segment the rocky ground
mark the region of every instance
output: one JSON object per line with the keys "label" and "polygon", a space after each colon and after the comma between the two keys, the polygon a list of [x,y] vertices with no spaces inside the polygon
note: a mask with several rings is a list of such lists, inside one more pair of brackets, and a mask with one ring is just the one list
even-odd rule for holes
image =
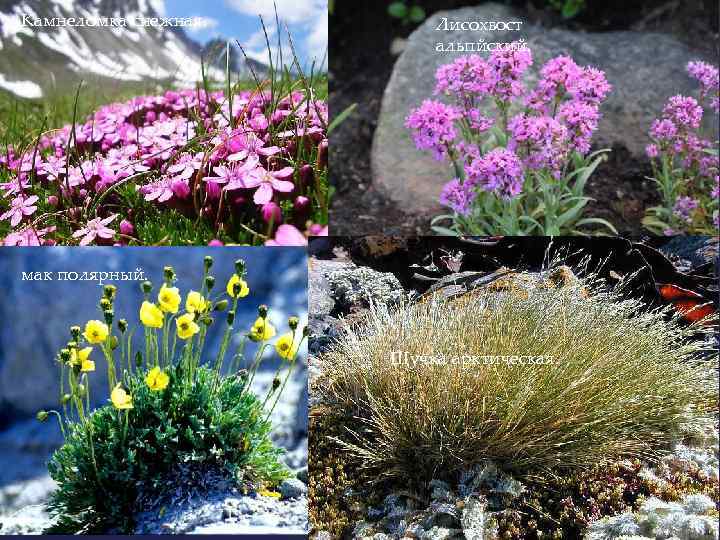
{"label": "rocky ground", "polygon": [[[148,534],[237,534],[304,533],[308,529],[307,509],[307,371],[301,368],[289,382],[278,405],[273,413],[273,421],[276,427],[273,436],[275,443],[287,450],[283,461],[297,476],[279,485],[280,498],[241,493],[233,486],[221,481],[211,482],[209,490],[186,497],[164,508],[151,508],[137,515],[137,532]],[[43,505],[56,486],[45,471],[45,463],[54,447],[61,442],[50,422],[43,424],[30,420],[18,424],[0,435],[0,449],[4,458],[18,457],[25,473],[37,475],[31,478],[0,486],[0,534],[39,534],[51,523]],[[261,396],[272,382],[274,372],[262,371],[256,375],[255,389]]]}
{"label": "rocky ground", "polygon": [[[428,540],[461,539],[488,540],[497,538],[498,522],[527,489],[521,482],[498,470],[491,461],[466,472],[457,486],[434,480],[430,484],[431,494],[428,500],[399,486],[385,488],[381,497],[360,495],[367,486],[347,484],[340,498],[348,501],[340,505],[343,520],[350,519],[344,530],[345,538],[382,540],[413,538]],[[407,259],[408,242],[385,239],[366,241],[338,239],[318,245],[310,265],[309,298],[311,336],[310,343],[309,372],[311,389],[322,375],[319,357],[342,332],[343,325],[361,321],[372,304],[390,304],[415,298],[434,286],[424,281],[415,281],[416,287],[408,286],[408,275],[426,272],[436,261],[439,265],[448,264],[448,259],[429,261],[418,247],[416,260]],[[703,494],[685,495],[673,503],[655,497],[648,498],[637,511],[604,518],[591,524],[586,533],[586,540],[615,539],[664,539],[701,540],[718,539],[718,431],[716,423],[710,422],[703,430],[688,433],[656,464],[623,462],[618,467],[635,468],[635,477],[662,491],[683,475],[699,475],[715,486],[713,498]],[[663,259],[677,271],[689,275],[703,268],[710,278],[717,269],[717,239],[679,239],[660,245]],[[459,283],[476,268],[455,266],[439,283]],[[321,475],[313,475],[312,464],[324,458],[316,454],[311,465],[311,516],[313,507],[312,492],[326,494],[333,487],[313,485]],[[320,417],[324,406],[319,392],[310,392],[310,415]],[[316,526],[311,535],[318,540],[329,540],[337,535]],[[311,453],[319,443],[322,433],[311,434]],[[624,259],[606,255],[618,268]],[[388,261],[394,258],[402,261],[396,268]],[[504,261],[492,259],[497,266]],[[717,297],[717,283],[712,293]]]}

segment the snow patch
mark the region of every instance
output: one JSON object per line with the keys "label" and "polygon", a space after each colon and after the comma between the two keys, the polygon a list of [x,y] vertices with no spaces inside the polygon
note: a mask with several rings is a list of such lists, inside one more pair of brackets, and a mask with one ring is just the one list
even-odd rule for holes
{"label": "snow patch", "polygon": [[5,89],[18,96],[33,99],[42,97],[43,94],[40,86],[30,81],[6,81],[2,73],[0,73],[0,87]]}

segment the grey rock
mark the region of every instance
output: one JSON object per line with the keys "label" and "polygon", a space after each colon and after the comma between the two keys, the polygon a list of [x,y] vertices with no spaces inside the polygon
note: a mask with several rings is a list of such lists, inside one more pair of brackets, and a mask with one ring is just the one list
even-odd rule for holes
{"label": "grey rock", "polygon": [[372,537],[373,525],[365,521],[358,521],[353,528],[352,534],[353,538],[359,538]]}
{"label": "grey rock", "polygon": [[440,480],[435,479],[430,482],[429,486],[431,490],[431,499],[434,501],[438,501],[453,502],[455,498],[456,498],[452,492],[448,483]]}
{"label": "grey rock", "polygon": [[49,516],[45,511],[44,505],[29,505],[9,515],[0,516],[0,534],[5,535],[39,535],[53,523]]}
{"label": "grey rock", "polygon": [[[524,38],[533,53],[534,64],[528,77],[537,79],[537,71],[547,60],[560,54],[570,54],[579,65],[592,65],[603,70],[614,89],[602,107],[603,116],[594,140],[597,149],[616,143],[624,144],[635,156],[642,156],[648,140],[647,134],[652,120],[658,116],[668,97],[678,94],[693,95],[697,94],[697,84],[684,71],[689,60],[705,60],[716,66],[718,58],[708,58],[667,35],[633,31],[593,33],[546,28],[525,23],[520,32],[499,32],[467,31],[445,32],[435,30],[444,16],[453,21],[526,21],[522,13],[496,3],[484,3],[480,6],[435,13],[410,36],[406,47],[397,61],[385,92],[372,149],[372,175],[377,186],[409,213],[430,214],[440,210],[437,200],[443,184],[452,178],[451,165],[435,161],[432,156],[416,149],[404,122],[410,110],[432,95],[435,71],[439,66],[467,53],[437,53],[435,47],[437,42],[508,42]],[[717,139],[717,115],[706,113],[706,128],[711,139]]]}
{"label": "grey rock", "polygon": [[289,479],[283,480],[279,487],[279,490],[283,499],[297,499],[307,494],[307,485],[298,479],[289,478]]}
{"label": "grey rock", "polygon": [[464,538],[462,530],[458,529],[450,529],[436,526],[431,529],[424,532],[420,535],[421,540],[451,540],[455,539],[459,540]]}
{"label": "grey rock", "polygon": [[461,523],[463,531],[467,540],[488,540],[495,537],[497,531],[494,521],[486,511],[486,502],[476,497],[472,497],[467,500],[462,511]]}
{"label": "grey rock", "polygon": [[461,527],[457,509],[455,504],[434,502],[430,507],[430,514],[423,523],[424,529],[431,529],[435,527],[439,527],[449,529],[453,529]]}
{"label": "grey rock", "polygon": [[302,482],[307,485],[308,483],[308,470],[307,466],[302,468],[296,472],[296,477]]}
{"label": "grey rock", "polygon": [[0,514],[6,514],[30,505],[34,505],[46,502],[52,492],[56,489],[57,485],[48,475],[3,486],[0,489]]}
{"label": "grey rock", "polygon": [[348,311],[373,305],[392,305],[401,301],[406,296],[403,289],[395,275],[391,273],[382,273],[368,267],[353,267],[340,269],[332,272],[327,275],[333,295],[339,305]]}

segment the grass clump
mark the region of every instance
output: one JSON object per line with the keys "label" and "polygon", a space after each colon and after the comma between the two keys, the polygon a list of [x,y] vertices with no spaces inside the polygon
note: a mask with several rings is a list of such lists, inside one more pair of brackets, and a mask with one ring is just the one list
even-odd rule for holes
{"label": "grass clump", "polygon": [[622,299],[622,290],[604,290],[590,280],[582,280],[573,286],[515,293],[482,291],[458,301],[433,300],[393,310],[374,308],[366,326],[346,329],[346,334],[323,358],[325,381],[318,386],[335,409],[355,417],[361,428],[348,430],[336,439],[356,456],[377,479],[406,478],[428,481],[433,478],[454,479],[458,473],[488,458],[524,480],[575,470],[588,470],[595,465],[621,458],[655,459],[685,426],[717,408],[716,360],[703,359],[704,346],[690,334],[704,331],[700,326],[684,327],[665,310],[648,311],[639,301]]}
{"label": "grass clump", "polygon": [[[164,269],[164,282],[154,299],[150,281],[142,282],[143,299],[138,307],[144,334],[144,347],[134,348],[133,334],[125,319],[116,320],[114,310],[115,286],[106,286],[99,304],[101,317],[87,322],[83,330],[79,325],[70,328],[70,341],[59,353],[61,396],[59,411],[40,411],[37,418],[43,422],[52,414],[57,418],[66,441],[52,456],[47,468],[58,486],[47,505],[53,520],[49,533],[132,533],[135,529],[135,514],[146,510],[149,503],[168,499],[180,492],[190,494],[196,487],[204,487],[206,473],[238,487],[242,491],[279,497],[272,489],[291,474],[279,460],[283,451],[272,444],[270,417],[293,370],[302,337],[296,316],[288,320],[289,331],[275,338],[276,330],[267,318],[268,306],[259,306],[257,319],[244,330],[238,330],[235,315],[239,303],[250,293],[243,260],[236,261],[236,271],[219,294],[213,294],[215,278],[209,273],[213,258],[205,257],[202,285],[182,298],[171,266]],[[269,347],[283,360],[265,397],[257,396],[251,385]],[[89,383],[96,372],[96,367],[107,371],[109,403],[93,409]],[[206,343],[206,332],[216,318],[224,328],[218,351],[210,351]],[[245,364],[244,348],[248,339],[259,344],[254,358],[248,358],[250,369],[238,369]],[[240,345],[227,364],[226,358],[234,334],[240,336]],[[189,472],[197,480],[198,486],[177,479]]]}

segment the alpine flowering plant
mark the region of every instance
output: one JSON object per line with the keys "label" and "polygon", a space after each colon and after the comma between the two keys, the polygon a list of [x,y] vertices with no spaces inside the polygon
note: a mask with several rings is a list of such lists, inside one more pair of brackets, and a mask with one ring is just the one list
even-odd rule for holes
{"label": "alpine flowering plant", "polygon": [[720,224],[718,213],[720,172],[719,147],[718,140],[712,141],[701,136],[701,123],[707,108],[716,113],[720,111],[719,98],[720,90],[718,68],[701,61],[691,61],[686,68],[690,76],[699,82],[700,89],[698,98],[679,95],[671,97],[664,107],[660,118],[653,121],[649,133],[652,142],[645,149],[652,162],[653,176],[662,199],[662,205],[649,209],[643,223],[648,229],[658,234],[716,234]]}
{"label": "alpine flowering plant", "polygon": [[450,162],[454,177],[443,188],[439,202],[452,210],[452,214],[436,216],[432,221],[433,229],[440,234],[511,235],[551,235],[584,233],[584,226],[595,225],[616,233],[613,225],[599,218],[583,217],[583,209],[591,199],[583,195],[585,184],[608,150],[590,152],[592,136],[598,126],[601,105],[611,90],[603,72],[592,67],[580,67],[568,56],[559,56],[547,62],[540,70],[541,77],[533,89],[526,85],[522,77],[533,62],[531,51],[523,43],[513,43],[491,53],[487,59],[477,55],[463,56],[437,69],[434,95],[447,97],[450,103],[428,98],[407,117],[406,124],[418,149],[430,151],[436,160]]}
{"label": "alpine flowering plant", "polygon": [[[279,460],[282,451],[272,444],[270,417],[297,362],[298,352],[307,332],[298,328],[297,316],[288,319],[288,331],[276,337],[277,331],[268,318],[268,306],[260,305],[257,319],[239,330],[235,315],[239,302],[246,302],[250,292],[242,259],[235,262],[236,269],[221,293],[216,293],[211,257],[204,258],[204,277],[198,289],[187,291],[183,300],[172,267],[165,267],[163,283],[155,295],[150,281],[141,283],[142,297],[137,313],[142,326],[142,347],[135,349],[132,331],[126,319],[116,319],[114,304],[117,291],[113,285],[105,286],[99,304],[99,317],[69,328],[69,341],[57,354],[60,382],[59,409],[38,412],[38,420],[45,421],[54,414],[66,440],[50,459],[48,471],[58,486],[47,504],[52,518],[50,533],[133,533],[135,525],[134,516],[149,501],[166,500],[176,490],[192,490],[198,486],[172,483],[190,468],[192,478],[209,472],[237,485],[240,490],[261,497],[279,497],[272,489],[291,474]],[[282,360],[267,394],[258,397],[252,389],[253,379],[269,349]],[[93,409],[89,382],[97,370],[107,370],[107,404]],[[207,329],[216,320],[221,320],[224,328],[219,349],[213,353],[205,344]],[[257,342],[257,352],[246,362],[244,352],[247,341]],[[241,336],[236,352],[226,360],[233,336]]]}
{"label": "alpine flowering plant", "polygon": [[326,102],[317,96],[324,86],[317,75],[291,75],[287,67],[277,70],[271,65],[268,80],[236,81],[228,70],[222,89],[206,78],[193,89],[168,90],[159,95],[145,95],[97,108],[82,121],[76,116],[82,96],[78,86],[71,122],[59,129],[47,129],[45,121],[22,140],[2,140],[3,128],[0,133],[0,220],[0,240],[6,245],[131,245],[231,243],[297,245],[307,242],[307,236],[327,234],[328,188],[327,184],[328,114]]}

